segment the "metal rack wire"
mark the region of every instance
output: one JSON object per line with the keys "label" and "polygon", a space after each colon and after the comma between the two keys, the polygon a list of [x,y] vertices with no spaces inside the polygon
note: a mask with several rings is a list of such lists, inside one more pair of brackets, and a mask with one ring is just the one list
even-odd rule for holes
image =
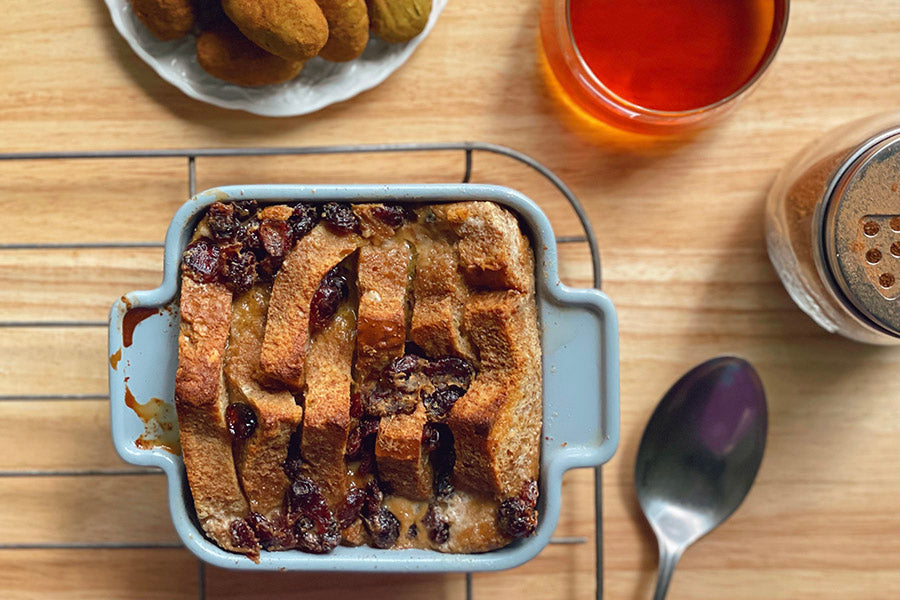
{"label": "metal rack wire", "polygon": [[[213,148],[205,149],[58,152],[0,153],[0,161],[91,159],[135,159],[186,158],[188,190],[191,197],[196,193],[197,163],[200,158],[285,156],[393,153],[413,153],[455,151],[461,152],[464,163],[463,183],[471,182],[475,154],[481,152],[500,155],[528,166],[548,180],[567,201],[580,221],[585,236],[557,236],[557,243],[588,243],[590,251],[594,286],[600,290],[601,280],[600,254],[595,234],[586,212],[576,196],[554,172],[530,156],[507,147],[481,142],[453,142],[449,143],[417,143],[319,146],[311,147]],[[602,488],[601,467],[596,467],[594,481],[596,599],[601,600],[603,595],[602,507]],[[114,248],[163,247],[161,242],[122,242],[71,244],[0,244],[0,250],[79,248]],[[75,548],[82,549],[152,547],[179,547],[178,543],[134,544],[0,544],[0,549],[18,549]],[[0,328],[65,326],[70,327],[93,326],[106,326],[106,321],[10,321],[0,323]],[[114,475],[120,472],[83,470],[62,472],[36,471],[0,473],[0,476],[101,475]],[[198,561],[198,579],[199,599],[205,600],[205,567],[203,561]],[[556,537],[551,539],[550,544],[582,544],[588,541],[583,537]],[[465,600],[473,600],[473,574],[465,573]],[[90,399],[107,399],[103,396],[76,395],[52,397],[69,400]],[[17,393],[16,399],[48,399],[41,395],[24,396]],[[136,471],[128,470],[121,473],[134,475]],[[145,473],[155,474],[156,470]]]}

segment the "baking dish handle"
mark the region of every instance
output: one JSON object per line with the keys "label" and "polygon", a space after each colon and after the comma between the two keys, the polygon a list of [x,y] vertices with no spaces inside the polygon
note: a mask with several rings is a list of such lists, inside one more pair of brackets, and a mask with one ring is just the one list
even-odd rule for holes
{"label": "baking dish handle", "polygon": [[545,381],[544,390],[547,400],[544,421],[545,453],[542,462],[561,470],[602,465],[612,457],[618,445],[619,427],[618,329],[615,308],[607,296],[596,289],[575,289],[559,284],[549,294],[552,299],[543,309],[545,361]]}

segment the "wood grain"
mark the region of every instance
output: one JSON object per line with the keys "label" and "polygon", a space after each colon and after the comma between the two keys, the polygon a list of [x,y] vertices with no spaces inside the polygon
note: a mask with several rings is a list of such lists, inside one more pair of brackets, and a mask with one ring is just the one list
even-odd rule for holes
{"label": "wood grain", "polygon": [[[527,152],[556,172],[584,202],[603,250],[604,288],[620,311],[622,444],[604,476],[606,598],[649,598],[655,576],[656,546],[638,511],[632,488],[633,461],[641,431],[659,398],[684,370],[718,353],[740,354],[757,364],[770,400],[769,443],[757,484],[734,518],[685,554],[669,594],[670,599],[891,599],[900,585],[900,470],[900,406],[894,384],[900,349],[862,347],[822,331],[793,305],[767,260],[762,221],[766,193],[778,170],[801,148],[835,125],[895,107],[900,96],[900,12],[893,0],[793,0],[787,37],[768,75],[728,120],[686,138],[659,140],[622,134],[586,120],[568,108],[538,58],[537,3],[453,0],[412,58],[379,87],[307,117],[271,119],[220,109],[187,98],[146,66],[116,33],[102,1],[7,0],[0,26],[4,47],[0,74],[0,151],[282,146],[480,139]],[[105,319],[109,304],[124,291],[156,286],[161,270],[159,249],[65,248],[48,250],[35,244],[160,243],[172,214],[188,196],[185,160],[160,159],[151,161],[0,162],[0,323]],[[105,327],[3,327],[0,334],[0,471],[116,469],[105,420],[106,366]],[[162,476],[5,476],[0,485],[0,543],[174,542]],[[10,598],[197,598],[197,563],[183,549],[58,550],[0,550],[0,589]],[[197,188],[249,182],[459,181],[463,173],[458,153],[431,155],[197,160]],[[566,476],[559,535],[585,536],[587,544],[549,547],[533,562],[512,571],[474,576],[474,597],[592,598],[592,473],[583,470]],[[208,597],[290,597],[297,588],[319,597],[346,597],[363,587],[376,596],[463,598],[461,576],[385,577],[251,576],[209,569],[204,580]],[[575,216],[545,180],[502,157],[477,154],[472,174],[475,181],[510,184],[532,196],[547,212],[559,236],[579,234]],[[590,283],[588,255],[580,243],[560,248],[562,278],[578,286]],[[95,394],[95,400],[33,400],[34,395]]]}

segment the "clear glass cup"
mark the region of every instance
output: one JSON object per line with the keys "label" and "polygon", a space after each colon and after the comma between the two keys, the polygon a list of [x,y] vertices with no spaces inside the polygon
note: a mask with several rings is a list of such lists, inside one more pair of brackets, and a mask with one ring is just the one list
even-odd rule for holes
{"label": "clear glass cup", "polygon": [[[711,124],[717,118],[734,108],[742,98],[756,85],[771,63],[784,36],[788,22],[789,0],[762,0],[772,3],[772,27],[763,52],[750,77],[743,85],[725,96],[703,105],[680,110],[664,110],[649,108],[628,100],[614,92],[594,74],[575,42],[570,15],[570,0],[542,0],[541,15],[541,41],[546,64],[565,95],[583,111],[605,123],[626,131],[655,135],[677,134]],[[636,0],[619,0],[623,2],[633,2]],[[734,0],[720,0],[728,3]]]}

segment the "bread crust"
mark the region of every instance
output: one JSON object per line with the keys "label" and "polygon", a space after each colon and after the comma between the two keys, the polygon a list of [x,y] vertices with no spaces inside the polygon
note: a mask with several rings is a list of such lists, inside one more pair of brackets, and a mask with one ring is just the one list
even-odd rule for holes
{"label": "bread crust", "polygon": [[345,456],[350,423],[350,397],[352,378],[352,361],[355,343],[355,316],[351,308],[345,305],[339,311],[331,323],[313,336],[307,364],[303,425],[301,441],[302,471],[319,484],[328,503],[333,508],[345,498],[349,485]]}
{"label": "bread crust", "polygon": [[268,312],[266,328],[260,358],[260,366],[265,375],[272,380],[281,382],[296,393],[302,390],[304,366],[308,343],[309,315],[312,297],[326,273],[357,249],[363,240],[355,234],[335,235],[321,222],[308,234],[296,243],[286,257],[274,281]]}
{"label": "bread crust", "polygon": [[257,417],[257,426],[252,436],[237,445],[235,456],[237,469],[243,489],[252,510],[270,518],[281,509],[285,492],[290,483],[282,467],[286,458],[290,437],[302,421],[303,409],[295,402],[293,394],[285,390],[271,391],[260,384],[259,356],[264,332],[269,291],[266,286],[257,285],[234,300],[228,346],[226,350],[225,375],[232,402],[244,402],[252,407]]}
{"label": "bread crust", "polygon": [[240,487],[233,459],[231,438],[225,423],[224,414],[228,399],[223,372],[224,352],[228,336],[232,294],[224,285],[217,283],[198,283],[184,274],[181,291],[181,320],[179,340],[179,365],[176,373],[175,399],[183,458],[198,518],[205,532],[223,548],[237,552],[250,553],[250,549],[236,547],[229,531],[231,521],[245,517],[250,507]]}

